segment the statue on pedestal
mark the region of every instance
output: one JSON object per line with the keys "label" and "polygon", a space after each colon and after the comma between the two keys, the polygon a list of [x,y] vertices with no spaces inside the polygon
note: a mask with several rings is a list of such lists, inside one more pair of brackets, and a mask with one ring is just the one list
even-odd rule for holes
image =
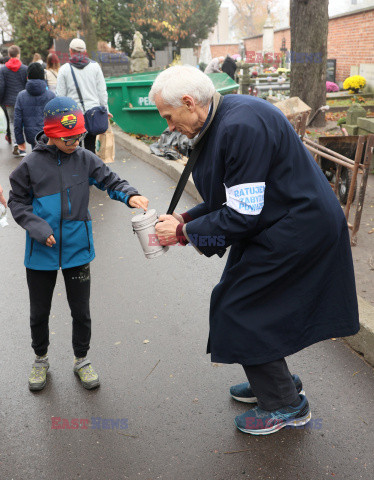
{"label": "statue on pedestal", "polygon": [[149,64],[146,52],[144,50],[142,44],[143,35],[138,31],[136,31],[133,37],[133,51],[131,55],[131,60],[130,64],[131,68],[131,73],[143,72],[147,70]]}

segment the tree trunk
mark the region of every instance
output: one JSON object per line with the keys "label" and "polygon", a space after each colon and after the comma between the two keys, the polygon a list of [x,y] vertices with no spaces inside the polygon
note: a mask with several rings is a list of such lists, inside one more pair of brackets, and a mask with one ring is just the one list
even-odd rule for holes
{"label": "tree trunk", "polygon": [[89,57],[95,57],[97,50],[97,39],[95,30],[91,20],[91,15],[90,11],[89,0],[79,0],[79,4],[82,27],[84,33],[87,50]]}
{"label": "tree trunk", "polygon": [[[327,49],[328,19],[328,0],[290,0],[291,51],[291,69],[290,82],[291,84],[290,97],[297,96],[312,108],[311,118],[320,106],[325,105],[326,99],[326,71]],[[324,113],[318,113],[312,123],[315,126],[325,126],[325,117]]]}

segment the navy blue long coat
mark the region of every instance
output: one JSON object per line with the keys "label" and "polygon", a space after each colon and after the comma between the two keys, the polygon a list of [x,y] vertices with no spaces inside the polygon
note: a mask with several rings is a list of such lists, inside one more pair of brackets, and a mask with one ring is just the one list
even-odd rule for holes
{"label": "navy blue long coat", "polygon": [[251,96],[226,95],[206,131],[207,140],[193,170],[193,179],[204,202],[188,211],[191,219],[184,228],[190,241],[205,255],[222,254],[225,248],[232,245],[221,280],[212,292],[210,311],[210,332],[208,349],[214,362],[254,365],[269,362],[287,356],[321,340],[355,334],[359,329],[358,310],[353,265],[347,225],[342,209],[322,171],[307,150],[284,115],[274,106],[265,101]]}

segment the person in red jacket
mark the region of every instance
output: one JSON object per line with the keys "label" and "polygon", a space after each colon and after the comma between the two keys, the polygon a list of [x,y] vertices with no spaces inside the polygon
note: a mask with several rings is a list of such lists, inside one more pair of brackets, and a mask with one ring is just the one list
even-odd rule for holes
{"label": "person in red jacket", "polygon": [[[19,46],[13,45],[8,49],[9,59],[4,66],[0,68],[0,104],[5,106],[9,117],[10,127],[11,125],[9,143],[11,143],[11,136],[15,140],[14,129],[14,115],[16,99],[19,92],[25,89],[27,78],[27,67],[23,65],[20,59],[21,52]],[[14,155],[19,155],[18,146],[15,142],[12,150]]]}

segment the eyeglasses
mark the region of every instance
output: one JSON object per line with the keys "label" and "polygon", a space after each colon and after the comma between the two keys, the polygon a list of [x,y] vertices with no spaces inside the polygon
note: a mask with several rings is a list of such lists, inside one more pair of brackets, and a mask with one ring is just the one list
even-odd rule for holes
{"label": "eyeglasses", "polygon": [[88,132],[86,132],[82,134],[77,136],[71,137],[65,137],[67,138],[61,137],[60,140],[62,140],[65,144],[67,146],[73,146],[78,140],[79,144],[85,137],[87,133]]}

